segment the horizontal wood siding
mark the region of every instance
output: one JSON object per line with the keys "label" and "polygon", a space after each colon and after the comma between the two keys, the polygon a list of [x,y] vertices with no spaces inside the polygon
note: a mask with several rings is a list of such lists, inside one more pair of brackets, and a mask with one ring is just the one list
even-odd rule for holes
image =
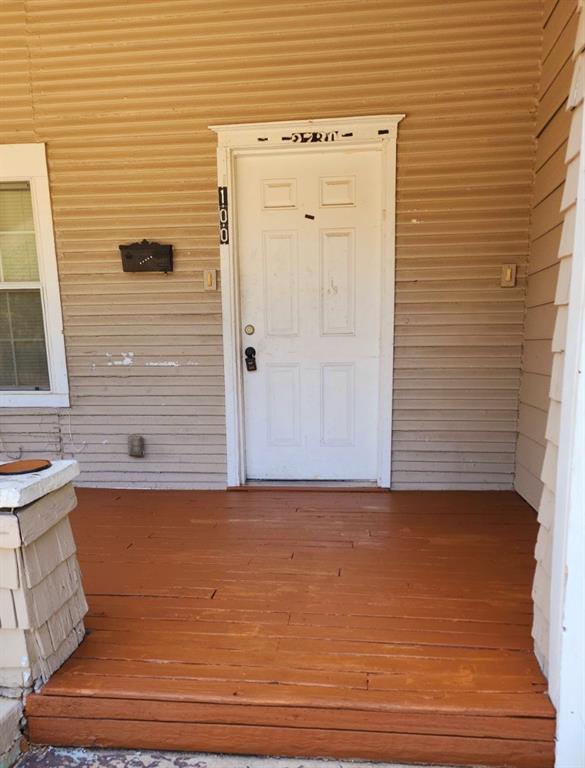
{"label": "horizontal wood siding", "polygon": [[[203,291],[203,269],[218,268],[215,139],[208,124],[399,112],[407,115],[399,129],[397,215],[396,352],[394,403],[393,484],[395,488],[511,488],[513,478],[532,173],[542,6],[540,0],[392,0],[318,0],[302,7],[296,2],[162,0],[96,3],[89,0],[8,0],[2,6],[10,46],[17,46],[8,71],[8,91],[17,97],[2,128],[1,141],[47,141],[73,407],[57,414],[61,453],[81,461],[83,482],[96,485],[151,486],[221,486],[225,481],[225,433],[220,294]],[[117,245],[145,237],[174,244],[175,272],[167,276],[122,274]],[[139,461],[126,456],[126,435],[136,432],[146,436],[147,457]],[[506,290],[499,286],[501,264],[518,264],[518,286]],[[37,446],[22,446],[42,453],[50,430],[39,424]]]}
{"label": "horizontal wood siding", "polygon": [[543,18],[543,45],[537,121],[538,134],[532,207],[531,236],[526,305],[525,341],[523,352],[519,415],[519,433],[515,487],[535,509],[539,506],[543,486],[541,476],[546,444],[545,432],[549,403],[548,397],[553,359],[552,342],[556,314],[554,300],[559,268],[558,256],[563,220],[561,206],[566,174],[565,160],[571,120],[566,108],[573,67],[572,57],[578,19],[576,0],[559,0],[546,6]]}
{"label": "horizontal wood siding", "polygon": [[35,136],[33,111],[31,74],[29,64],[28,43],[25,8],[23,0],[5,0],[0,7],[1,16],[0,33],[0,63],[2,74],[0,78],[0,100],[1,110],[0,133],[2,142],[32,142],[40,140]]}

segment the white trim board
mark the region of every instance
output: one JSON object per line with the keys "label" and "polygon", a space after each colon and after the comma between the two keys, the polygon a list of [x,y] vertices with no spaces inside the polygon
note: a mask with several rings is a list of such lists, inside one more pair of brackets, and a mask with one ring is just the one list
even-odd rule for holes
{"label": "white trim board", "polygon": [[235,204],[235,158],[240,154],[286,152],[290,150],[321,151],[343,147],[378,147],[381,151],[383,195],[382,206],[382,298],[381,309],[378,456],[377,482],[380,487],[390,488],[391,478],[392,391],[393,365],[395,258],[396,161],[397,128],[404,115],[368,116],[214,126],[209,126],[218,136],[217,160],[218,186],[227,188],[228,242],[220,242],[227,449],[227,486],[236,487],[246,483],[245,464],[244,418],[239,277],[237,245],[237,212]]}

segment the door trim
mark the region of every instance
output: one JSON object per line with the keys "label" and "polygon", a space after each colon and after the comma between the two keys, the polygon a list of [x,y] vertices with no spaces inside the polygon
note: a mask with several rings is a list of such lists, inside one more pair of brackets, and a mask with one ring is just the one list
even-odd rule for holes
{"label": "door trim", "polygon": [[[404,115],[378,115],[326,119],[209,126],[217,135],[217,170],[218,186],[227,188],[227,228],[223,226],[224,236],[220,240],[220,254],[227,452],[227,487],[237,487],[246,483],[245,464],[244,413],[239,277],[237,243],[237,215],[235,195],[235,159],[242,154],[278,154],[290,151],[333,151],[343,147],[354,148],[375,148],[379,150],[382,174],[382,239],[381,248],[382,270],[380,330],[377,485],[389,489],[391,481],[391,459],[395,261],[396,161],[397,128]],[[225,231],[229,239],[225,243]]]}

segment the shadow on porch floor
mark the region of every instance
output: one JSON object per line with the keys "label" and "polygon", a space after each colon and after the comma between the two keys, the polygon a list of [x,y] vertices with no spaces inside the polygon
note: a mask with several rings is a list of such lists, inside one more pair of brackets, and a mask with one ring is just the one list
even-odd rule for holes
{"label": "shadow on porch floor", "polygon": [[31,740],[41,744],[117,747],[416,762],[545,768],[553,763],[554,712],[546,695],[546,683],[532,654],[530,595],[536,527],[535,513],[514,493],[468,492],[245,491],[241,492],[137,491],[81,489],[73,522],[90,610],[86,625],[90,635],[66,664],[27,705]]}

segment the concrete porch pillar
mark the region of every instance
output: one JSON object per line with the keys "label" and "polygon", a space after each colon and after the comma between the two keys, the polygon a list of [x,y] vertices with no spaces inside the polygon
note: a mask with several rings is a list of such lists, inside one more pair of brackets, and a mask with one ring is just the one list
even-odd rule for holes
{"label": "concrete porch pillar", "polygon": [[69,517],[77,502],[72,482],[79,472],[76,461],[57,461],[49,468],[38,473],[0,478],[0,725],[0,768],[10,765],[18,751],[23,704],[27,694],[41,685],[59,668],[80,643],[84,635],[83,618],[87,610]]}

